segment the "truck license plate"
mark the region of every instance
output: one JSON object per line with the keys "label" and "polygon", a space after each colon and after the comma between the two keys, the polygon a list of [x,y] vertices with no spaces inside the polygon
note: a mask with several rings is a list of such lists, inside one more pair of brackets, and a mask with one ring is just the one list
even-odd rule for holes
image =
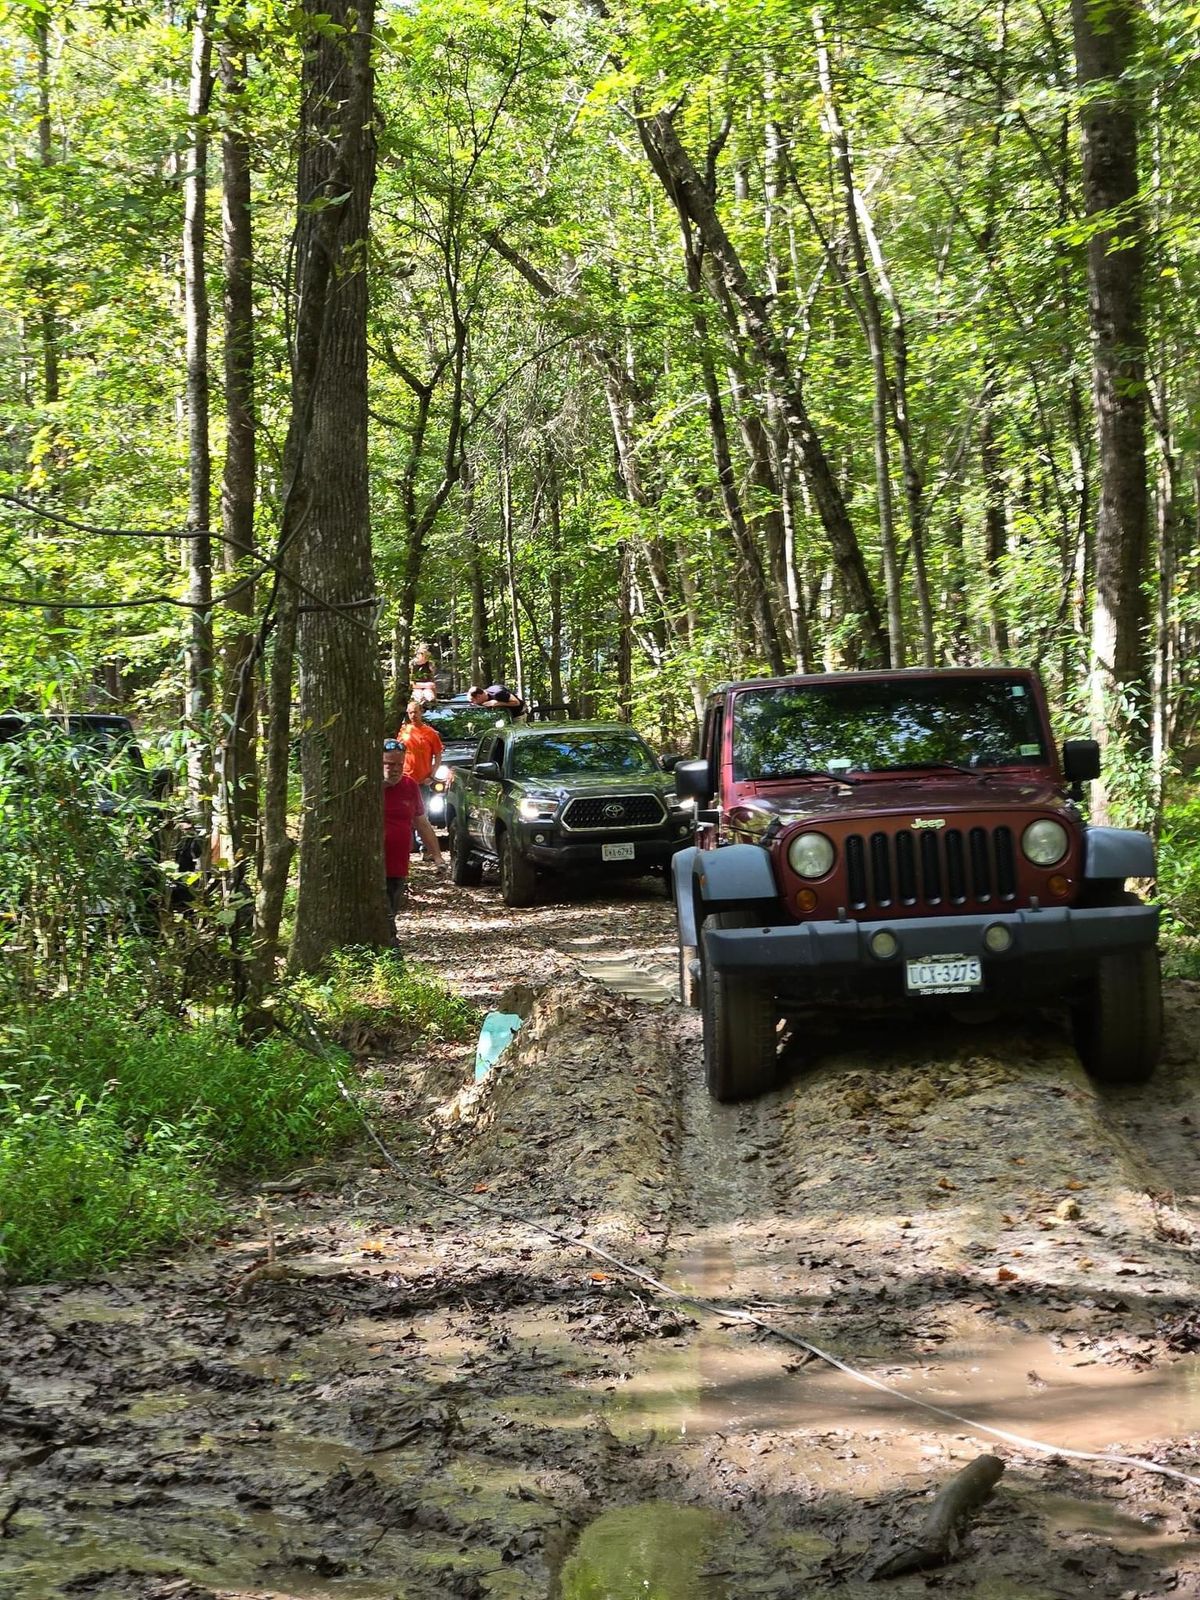
{"label": "truck license plate", "polygon": [[633,843],[613,843],[602,845],[602,861],[627,861],[635,859],[635,848]]}
{"label": "truck license plate", "polygon": [[906,965],[907,992],[921,994],[955,994],[966,993],[981,989],[983,985],[981,960],[955,955],[908,961]]}

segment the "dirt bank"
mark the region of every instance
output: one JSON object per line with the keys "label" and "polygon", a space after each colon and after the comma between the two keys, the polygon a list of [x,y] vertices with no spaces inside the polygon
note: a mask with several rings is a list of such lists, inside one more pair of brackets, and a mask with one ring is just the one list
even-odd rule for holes
{"label": "dirt bank", "polygon": [[[1061,1030],[799,1030],[780,1091],[744,1108],[713,1107],[699,1085],[697,1021],[665,996],[675,968],[670,909],[654,888],[507,913],[490,887],[459,892],[419,875],[409,933],[473,999],[492,1004],[514,981],[545,990],[517,1045],[483,1085],[474,1086],[468,1049],[384,1064],[374,1102],[384,1140],[421,1178],[459,1189],[458,1201],[412,1186],[365,1147],[286,1195],[238,1200],[238,1225],[219,1244],[86,1286],[11,1290],[0,1307],[6,1376],[0,1407],[0,1595],[172,1597],[501,1597],[505,1600],[924,1594],[1012,1597],[1200,1595],[1200,1559],[1192,1550],[1200,1493],[1185,1484],[1013,1447],[869,1388],[732,1319],[747,1306],[890,1384],[978,1422],[1085,1451],[1115,1447],[1200,1473],[1196,1238],[1200,1227],[1200,1072],[1195,985],[1171,990],[1168,1062],[1152,1087],[1102,1100],[1081,1073]],[[866,1582],[863,1566],[892,1533],[921,1519],[923,1495],[983,1449],[997,1449],[1008,1469],[954,1564],[938,1575]],[[729,1318],[693,1315],[493,1207],[584,1237],[729,1309]]]}

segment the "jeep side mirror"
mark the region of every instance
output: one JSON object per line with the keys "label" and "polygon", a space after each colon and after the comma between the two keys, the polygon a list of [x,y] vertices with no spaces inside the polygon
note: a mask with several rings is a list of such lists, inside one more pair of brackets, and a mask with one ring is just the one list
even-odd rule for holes
{"label": "jeep side mirror", "polygon": [[713,775],[709,761],[705,759],[679,760],[674,767],[676,791],[680,797],[694,799],[698,805],[705,805],[711,798],[714,791]]}
{"label": "jeep side mirror", "polygon": [[1098,742],[1092,739],[1065,740],[1062,749],[1063,774],[1074,791],[1082,784],[1099,778],[1101,773],[1100,750]]}
{"label": "jeep side mirror", "polygon": [[154,770],[150,776],[150,789],[151,797],[155,800],[162,800],[172,791],[174,784],[174,774],[170,768],[163,767]]}
{"label": "jeep side mirror", "polygon": [[486,761],[481,763],[476,763],[472,770],[475,777],[489,781],[500,780],[500,767],[495,761]]}

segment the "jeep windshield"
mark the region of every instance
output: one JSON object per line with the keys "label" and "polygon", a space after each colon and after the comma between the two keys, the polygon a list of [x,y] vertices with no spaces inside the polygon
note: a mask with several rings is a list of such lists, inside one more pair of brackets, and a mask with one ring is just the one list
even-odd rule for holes
{"label": "jeep windshield", "polygon": [[969,770],[1037,764],[1048,760],[1039,712],[1026,681],[995,677],[854,680],[777,686],[744,692],[737,697],[733,737],[734,775],[739,780],[765,780],[823,774]]}
{"label": "jeep windshield", "polygon": [[505,709],[496,707],[426,707],[423,720],[436,730],[444,743],[476,743],[483,734],[509,721],[509,714]]}
{"label": "jeep windshield", "polygon": [[660,772],[657,761],[649,748],[636,734],[604,733],[553,734],[517,740],[512,751],[511,772],[515,779],[545,779],[586,773],[651,775]]}

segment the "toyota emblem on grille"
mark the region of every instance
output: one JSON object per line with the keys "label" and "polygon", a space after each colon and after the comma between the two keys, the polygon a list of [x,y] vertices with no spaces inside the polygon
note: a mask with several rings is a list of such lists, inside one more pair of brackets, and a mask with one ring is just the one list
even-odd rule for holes
{"label": "toyota emblem on grille", "polygon": [[602,814],[606,820],[615,821],[622,819],[625,815],[625,806],[617,802],[609,802],[602,807]]}

